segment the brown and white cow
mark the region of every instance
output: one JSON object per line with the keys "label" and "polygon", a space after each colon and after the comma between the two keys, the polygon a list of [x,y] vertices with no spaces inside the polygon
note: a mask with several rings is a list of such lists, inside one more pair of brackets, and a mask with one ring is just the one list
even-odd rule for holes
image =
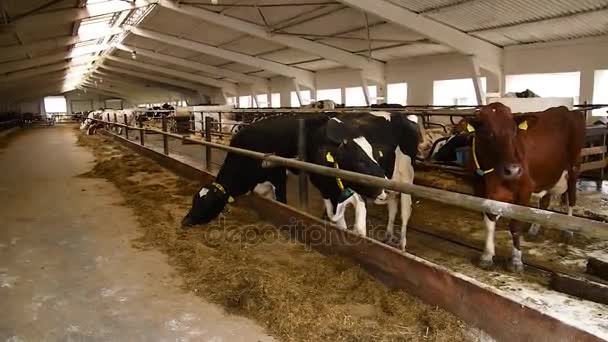
{"label": "brown and white cow", "polygon": [[[494,103],[483,107],[476,117],[468,120],[471,131],[475,132],[469,166],[476,171],[475,192],[477,196],[527,206],[533,193],[541,195],[541,208],[545,209],[548,205],[552,194],[567,192],[569,215],[573,214],[571,208],[576,204],[576,182],[580,165],[580,153],[584,144],[585,128],[585,119],[581,112],[571,111],[564,107],[551,108],[543,112],[529,113],[514,116],[508,107],[500,103]],[[482,267],[492,266],[494,253],[494,234],[497,217],[486,213],[484,219],[487,230],[485,249],[480,261]],[[511,220],[509,227],[513,238],[512,264],[514,271],[522,271],[523,267],[520,240],[523,222]]]}

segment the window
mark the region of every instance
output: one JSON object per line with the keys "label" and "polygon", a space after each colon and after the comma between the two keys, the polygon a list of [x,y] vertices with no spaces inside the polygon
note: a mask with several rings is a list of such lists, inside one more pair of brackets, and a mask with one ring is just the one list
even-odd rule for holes
{"label": "window", "polygon": [[[345,97],[346,95],[345,104],[347,106],[367,106],[368,104],[366,103],[362,87],[352,87],[345,89]],[[370,100],[370,105],[376,103],[377,97],[377,86],[369,86],[368,88]]]}
{"label": "window", "polygon": [[[593,104],[604,104],[608,103],[608,70],[596,70],[594,76],[594,81]],[[601,109],[597,109],[592,111],[592,116],[607,116],[608,107]]]}
{"label": "window", "polygon": [[335,102],[337,104],[341,104],[342,102],[342,98],[341,89],[339,88],[337,89],[328,89],[318,90],[317,93],[317,101],[327,100],[331,100]]}
{"label": "window", "polygon": [[[433,90],[433,101],[434,105],[478,105],[473,83],[471,78],[466,79],[444,80],[438,81],[434,81]],[[481,80],[484,93],[486,88],[486,78],[482,76]]]}
{"label": "window", "polygon": [[407,83],[398,83],[396,84],[388,84],[387,89],[388,94],[387,98],[386,103],[391,104],[396,104],[407,105],[407,93],[408,89],[407,87]]}
{"label": "window", "polygon": [[226,100],[228,105],[236,105],[237,99],[236,101],[236,97],[227,97]]}
{"label": "window", "polygon": [[281,97],[280,93],[272,93],[271,96],[271,106],[275,108],[280,108],[281,106]]}
{"label": "window", "polygon": [[555,73],[533,74],[511,75],[506,75],[506,92],[521,92],[529,89],[541,97],[563,97],[574,98],[574,103],[579,104],[580,78],[580,72],[570,72],[568,73]]}
{"label": "window", "polygon": [[45,97],[44,100],[45,111],[48,113],[67,113],[67,106],[65,97],[61,96],[52,96],[50,97]]}
{"label": "window", "polygon": [[269,107],[268,98],[268,94],[260,94],[256,96],[257,103],[259,108],[265,108]]}
{"label": "window", "polygon": [[252,108],[252,97],[250,96],[240,96],[239,99],[238,107],[241,108]]}
{"label": "window", "polygon": [[[303,105],[306,105],[311,103],[311,92],[308,90],[304,90],[300,91],[302,98]],[[297,95],[295,91],[291,91],[291,107],[299,107],[301,106],[298,100],[298,99]]]}

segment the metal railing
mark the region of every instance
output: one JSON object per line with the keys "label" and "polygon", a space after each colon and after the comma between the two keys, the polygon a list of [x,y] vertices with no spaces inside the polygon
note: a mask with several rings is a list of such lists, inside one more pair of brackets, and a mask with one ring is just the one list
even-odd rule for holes
{"label": "metal railing", "polygon": [[[206,146],[207,164],[208,168],[212,149],[218,149],[230,153],[235,153],[262,161],[263,167],[283,167],[290,168],[334,178],[339,178],[356,183],[390,190],[449,205],[480,212],[484,212],[526,222],[539,224],[543,226],[559,230],[580,233],[604,240],[608,240],[608,224],[601,222],[539,209],[477,197],[469,195],[416,185],[319,165],[307,162],[225,145],[211,142],[207,140],[199,140],[161,130],[130,126],[114,122],[92,119],[94,121],[104,123],[105,125],[123,127],[129,130],[136,130],[140,132],[141,144],[144,145],[144,139],[146,131],[162,134],[164,142],[170,137],[191,143]],[[169,151],[165,148],[164,152],[167,156]]]}
{"label": "metal railing", "polygon": [[0,122],[0,131],[8,129],[13,127],[18,126],[21,120],[15,119],[16,120],[11,120]]}

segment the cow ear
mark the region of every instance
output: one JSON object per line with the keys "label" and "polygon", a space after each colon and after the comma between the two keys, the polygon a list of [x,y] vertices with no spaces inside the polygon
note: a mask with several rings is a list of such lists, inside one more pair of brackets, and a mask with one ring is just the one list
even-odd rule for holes
{"label": "cow ear", "polygon": [[327,121],[326,131],[327,139],[331,142],[336,144],[340,144],[347,140],[350,137],[349,130],[345,124],[338,119],[333,118]]}
{"label": "cow ear", "polygon": [[481,120],[475,117],[470,117],[468,118],[462,119],[454,128],[454,132],[455,134],[466,133],[473,133],[478,130],[481,125]]}
{"label": "cow ear", "polygon": [[534,114],[521,114],[523,115],[518,115],[514,117],[514,121],[515,121],[517,125],[519,130],[526,130],[536,124],[538,117]]}

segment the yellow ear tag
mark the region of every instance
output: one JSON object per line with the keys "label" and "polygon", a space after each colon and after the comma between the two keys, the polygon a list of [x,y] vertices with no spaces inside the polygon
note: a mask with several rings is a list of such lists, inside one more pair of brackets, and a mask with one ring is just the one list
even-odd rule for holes
{"label": "yellow ear tag", "polygon": [[521,130],[526,130],[528,129],[528,125],[527,120],[522,122],[518,125],[518,128]]}
{"label": "yellow ear tag", "polygon": [[471,124],[467,124],[467,130],[470,134],[470,132],[475,132],[475,129]]}
{"label": "yellow ear tag", "polygon": [[327,152],[326,156],[326,160],[331,163],[334,163],[335,161],[331,153],[329,152]]}
{"label": "yellow ear tag", "polygon": [[383,157],[383,155],[382,151],[378,151],[379,155],[379,157]]}
{"label": "yellow ear tag", "polygon": [[228,199],[228,203],[234,203],[235,201],[235,199],[231,196],[229,196]]}

